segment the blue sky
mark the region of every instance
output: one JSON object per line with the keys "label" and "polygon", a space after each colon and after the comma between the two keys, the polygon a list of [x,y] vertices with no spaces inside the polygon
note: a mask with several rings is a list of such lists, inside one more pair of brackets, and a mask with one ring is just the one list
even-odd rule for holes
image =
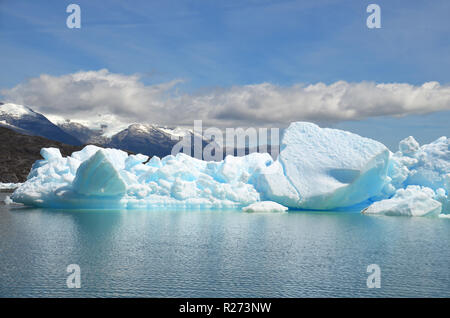
{"label": "blue sky", "polygon": [[[177,91],[188,94],[197,94],[205,90],[264,83],[270,83],[281,87],[294,85],[298,83],[311,84],[322,82],[328,85],[337,81],[422,84],[429,81],[436,81],[443,85],[449,85],[450,63],[449,20],[450,1],[443,0],[387,1],[347,1],[339,0],[295,1],[236,0],[218,1],[205,0],[187,1],[60,1],[23,1],[1,0],[0,5],[1,76],[0,89],[9,89],[29,79],[45,74],[60,76],[81,71],[108,69],[110,73],[140,74],[140,80],[145,86],[182,79],[182,85],[177,85]],[[427,141],[449,132],[447,125],[433,128],[433,133],[417,132],[418,122],[426,120],[431,124],[444,117],[450,120],[449,111],[444,111],[432,116],[406,116],[398,125],[397,121],[370,119],[365,130],[365,121],[354,124],[339,123],[339,127],[361,127],[362,134],[371,135],[381,125],[399,126],[395,133],[381,137],[387,144],[406,134],[414,134]],[[382,29],[368,29],[366,25],[366,6],[375,2],[381,7]],[[80,4],[82,29],[67,29],[65,8],[71,3]]]}

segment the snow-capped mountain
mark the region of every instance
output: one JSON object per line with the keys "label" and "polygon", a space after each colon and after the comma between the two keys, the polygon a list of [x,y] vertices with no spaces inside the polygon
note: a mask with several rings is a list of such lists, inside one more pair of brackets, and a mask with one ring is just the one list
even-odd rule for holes
{"label": "snow-capped mountain", "polygon": [[69,120],[68,120],[55,124],[67,133],[74,136],[84,144],[101,144],[99,145],[105,144],[109,142],[109,138],[102,135],[104,134],[103,129],[91,129],[86,126],[76,122]]}
{"label": "snow-capped mountain", "polygon": [[80,145],[83,143],[72,135],[67,133],[47,119],[44,115],[40,114],[25,106],[11,103],[0,103],[0,122],[1,126],[15,130],[19,132],[43,137],[71,145]]}
{"label": "snow-capped mountain", "polygon": [[67,121],[61,121],[57,124],[61,129],[77,138],[86,144],[90,143],[100,145],[106,147],[116,148],[144,154],[151,156],[155,155],[161,157],[170,154],[174,145],[184,137],[189,136],[193,145],[194,139],[204,146],[209,142],[200,136],[194,136],[193,130],[179,127],[173,127],[161,126],[153,124],[144,124],[138,123],[132,124],[114,134],[110,135],[110,130],[106,133],[101,129],[91,129],[84,125],[73,121],[65,120]]}
{"label": "snow-capped mountain", "polygon": [[144,154],[151,156],[155,155],[160,156],[164,156],[170,154],[173,146],[182,138],[186,136],[194,136],[191,130],[178,127],[172,128],[150,124],[140,124],[136,123],[130,125],[126,128],[114,134],[110,135],[101,129],[91,129],[86,126],[76,122],[67,120],[62,122],[56,123],[60,128],[80,140],[85,144],[96,144],[101,146],[121,149]]}
{"label": "snow-capped mountain", "polygon": [[[34,135],[43,137],[71,145],[94,144],[104,147],[116,148],[136,153],[140,153],[151,156],[155,155],[161,157],[171,154],[173,147],[183,138],[190,138],[191,146],[191,154],[195,153],[193,152],[194,145],[202,144],[202,150],[205,146],[213,141],[206,139],[201,135],[195,134],[193,130],[181,127],[170,127],[153,124],[147,124],[137,123],[129,125],[127,128],[120,130],[119,126],[112,124],[110,128],[109,122],[105,122],[99,127],[94,129],[74,120],[66,119],[56,116],[50,116],[51,122],[48,118],[26,106],[10,103],[0,104],[0,126],[11,129],[23,134]],[[237,149],[232,148],[231,153],[237,154]],[[223,149],[223,154],[227,153],[226,149]],[[248,145],[245,153],[249,152]]]}
{"label": "snow-capped mountain", "polygon": [[190,136],[192,146],[193,144],[193,139],[197,137],[196,142],[200,142],[204,147],[208,142],[200,137],[194,135],[191,130],[177,127],[178,128],[170,128],[163,126],[144,124],[132,124],[127,128],[112,136],[109,142],[104,146],[123,149],[148,155],[155,155],[161,157],[170,154],[173,146],[186,136]]}

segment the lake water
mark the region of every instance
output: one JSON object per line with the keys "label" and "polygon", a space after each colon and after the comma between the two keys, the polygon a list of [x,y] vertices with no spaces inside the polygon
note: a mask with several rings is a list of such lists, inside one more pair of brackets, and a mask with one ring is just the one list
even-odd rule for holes
{"label": "lake water", "polygon": [[[233,211],[166,211],[156,212],[134,211],[67,211],[36,209],[0,205],[0,297],[248,297],[450,297],[450,219],[369,216],[348,212],[301,212],[268,214]],[[78,264],[81,269],[81,289],[68,289],[66,283],[68,264]],[[366,285],[368,275],[366,271],[369,264],[378,264],[381,270],[381,288],[368,289]],[[1,201],[6,194],[0,194]]]}

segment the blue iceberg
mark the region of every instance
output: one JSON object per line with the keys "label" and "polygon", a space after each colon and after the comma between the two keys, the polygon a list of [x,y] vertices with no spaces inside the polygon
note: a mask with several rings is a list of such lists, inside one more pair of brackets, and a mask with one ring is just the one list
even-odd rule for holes
{"label": "blue iceberg", "polygon": [[[404,194],[397,192],[412,185],[427,187],[426,195],[440,204],[442,211],[448,211],[448,204],[450,177],[449,139],[442,137],[433,143],[420,147],[412,137],[403,140],[397,153],[392,153],[380,142],[338,129],[321,128],[313,123],[297,122],[291,124],[284,133],[279,156],[274,160],[268,153],[254,153],[241,157],[228,156],[220,162],[204,161],[180,153],[162,158],[128,154],[118,149],[106,149],[90,145],[68,157],[63,157],[57,148],[45,148],[41,150],[42,160],[37,161],[33,166],[26,181],[13,194],[11,198],[15,202],[37,207],[78,209],[225,209],[276,210],[293,209],[330,210],[368,207],[375,202],[394,198],[388,205],[391,211],[398,201],[404,211]],[[378,205],[368,210],[377,213],[383,205]],[[410,215],[421,215],[415,212]]]}
{"label": "blue iceberg", "polygon": [[361,212],[368,214],[377,214],[397,216],[428,216],[439,215],[442,210],[442,203],[434,199],[435,197],[435,193],[432,189],[415,185],[411,185],[404,189],[400,189],[396,191],[395,195],[391,198],[375,202]]}
{"label": "blue iceberg", "polygon": [[[437,214],[434,212],[440,210],[444,213],[450,213],[450,138],[442,137],[431,143],[422,146],[411,136],[400,142],[398,151],[390,156],[390,160],[388,172],[389,183],[385,186],[382,196],[384,196],[383,204],[376,202],[374,206],[365,211],[367,213],[396,215],[400,215],[423,216]],[[409,209],[405,209],[405,204],[408,200]],[[417,204],[415,207],[411,204],[414,200]],[[421,207],[419,212],[416,207]],[[394,208],[392,203],[396,203]]]}
{"label": "blue iceberg", "polygon": [[300,209],[328,210],[353,206],[369,200],[379,194],[388,181],[387,174],[389,163],[389,151],[382,143],[345,131],[320,127],[312,123],[297,122],[290,125],[283,136],[280,154],[271,171],[261,174],[258,191],[264,194],[265,199],[278,202],[291,208]]}

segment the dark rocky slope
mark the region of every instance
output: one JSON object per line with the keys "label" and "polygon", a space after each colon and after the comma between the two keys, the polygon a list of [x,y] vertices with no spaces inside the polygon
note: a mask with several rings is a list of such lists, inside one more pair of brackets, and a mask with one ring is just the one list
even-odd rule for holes
{"label": "dark rocky slope", "polygon": [[60,149],[62,155],[66,156],[83,148],[82,146],[75,146],[64,144],[60,142],[51,140],[41,137],[22,134],[10,129],[0,127],[0,182],[7,183],[11,183],[24,182],[34,162],[41,159],[40,152],[41,148],[46,147],[56,147]]}

